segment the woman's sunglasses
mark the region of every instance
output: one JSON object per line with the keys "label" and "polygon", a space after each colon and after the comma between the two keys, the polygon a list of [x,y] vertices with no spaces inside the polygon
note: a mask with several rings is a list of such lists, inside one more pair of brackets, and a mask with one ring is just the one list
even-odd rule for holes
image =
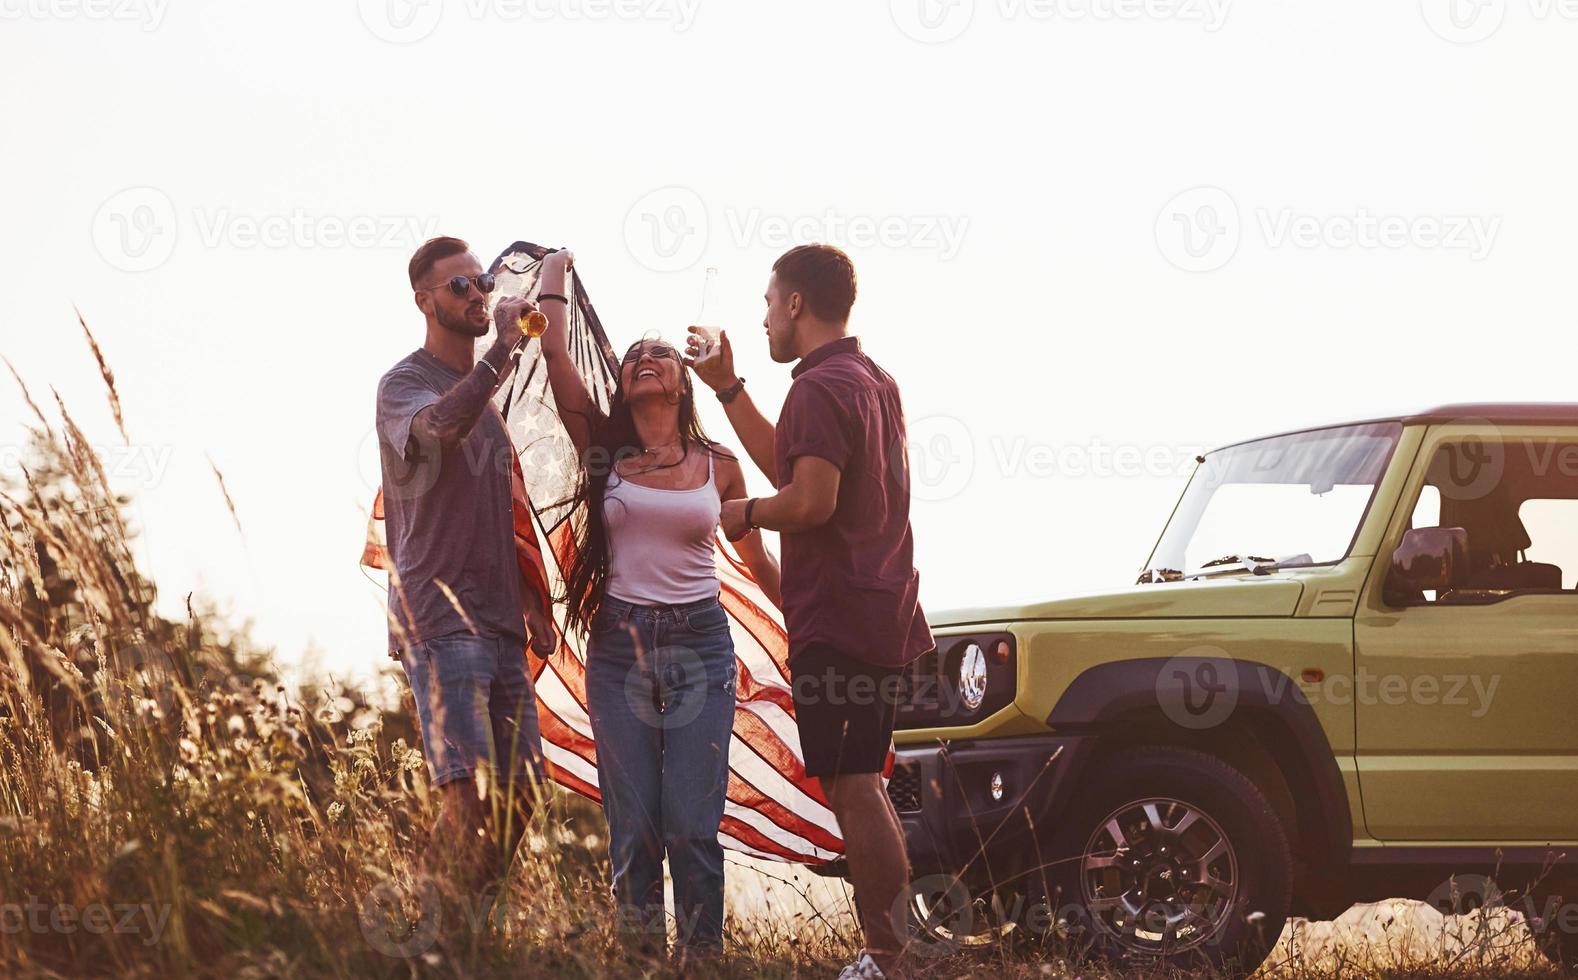
{"label": "woman's sunglasses", "polygon": [[657,358],[671,358],[679,361],[679,356],[676,348],[663,344],[654,344],[645,346],[634,348],[625,355],[622,361],[622,366],[638,362],[644,352],[648,353]]}
{"label": "woman's sunglasses", "polygon": [[474,285],[481,294],[488,295],[494,290],[496,284],[495,277],[487,272],[474,277],[458,276],[453,277],[446,282],[427,287],[421,287],[425,290],[439,288],[446,285],[454,295],[463,297],[469,294],[470,287]]}

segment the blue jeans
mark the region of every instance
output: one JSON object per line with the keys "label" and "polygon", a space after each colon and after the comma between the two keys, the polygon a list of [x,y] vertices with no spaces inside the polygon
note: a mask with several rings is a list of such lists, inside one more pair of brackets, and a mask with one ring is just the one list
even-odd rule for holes
{"label": "blue jeans", "polygon": [[724,810],[737,671],[729,620],[716,597],[677,606],[642,606],[607,597],[593,619],[587,658],[587,700],[596,748],[603,807],[610,831],[610,854],[621,927],[657,941],[665,939],[662,862],[666,853],[673,881],[678,947],[703,950],[722,946],[724,859],[718,833]]}
{"label": "blue jeans", "polygon": [[437,786],[473,776],[479,765],[488,764],[501,788],[530,789],[530,781],[543,779],[543,763],[536,699],[525,661],[524,643],[518,639],[457,633],[436,637],[412,646],[401,659],[413,692],[432,783]]}

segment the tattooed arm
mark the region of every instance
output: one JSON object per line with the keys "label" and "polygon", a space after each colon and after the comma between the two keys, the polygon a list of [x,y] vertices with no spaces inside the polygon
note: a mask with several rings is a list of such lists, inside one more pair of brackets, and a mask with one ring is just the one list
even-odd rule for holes
{"label": "tattooed arm", "polygon": [[514,369],[514,361],[510,355],[521,339],[520,316],[536,308],[522,297],[501,299],[495,310],[498,338],[467,375],[434,403],[415,414],[411,424],[411,436],[424,442],[435,443],[447,449],[461,444],[482,416],[494,393]]}

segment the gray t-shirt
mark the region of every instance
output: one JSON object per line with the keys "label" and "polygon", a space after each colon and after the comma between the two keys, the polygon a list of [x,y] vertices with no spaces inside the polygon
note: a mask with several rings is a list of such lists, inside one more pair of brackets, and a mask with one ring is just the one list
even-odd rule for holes
{"label": "gray t-shirt", "polygon": [[[435,403],[464,376],[420,348],[396,364],[378,383],[376,418],[379,437],[388,550],[404,594],[402,598],[391,575],[388,603],[413,643],[468,630],[466,622],[436,582],[446,583],[481,635],[525,638],[523,602],[515,553],[511,493],[511,457],[514,451],[503,418],[491,402],[461,445],[448,450],[413,436],[410,425],[417,412]],[[398,632],[390,626],[389,649],[400,651]]]}

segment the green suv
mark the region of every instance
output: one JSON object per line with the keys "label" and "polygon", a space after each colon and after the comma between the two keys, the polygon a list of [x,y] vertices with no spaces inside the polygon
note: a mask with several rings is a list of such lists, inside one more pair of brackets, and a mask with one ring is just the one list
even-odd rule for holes
{"label": "green suv", "polygon": [[1149,961],[1198,959],[1246,973],[1264,958],[1290,915],[1329,919],[1356,902],[1406,896],[1449,907],[1486,896],[1517,904],[1548,951],[1569,956],[1578,923],[1578,763],[1578,405],[1474,404],[1281,434],[1204,454],[1135,586],[1024,605],[960,610],[933,617],[938,647],[911,668],[895,737],[899,756],[888,791],[902,819],[918,882],[905,899],[912,922],[929,939],[964,944],[1071,936],[1102,955]]}

